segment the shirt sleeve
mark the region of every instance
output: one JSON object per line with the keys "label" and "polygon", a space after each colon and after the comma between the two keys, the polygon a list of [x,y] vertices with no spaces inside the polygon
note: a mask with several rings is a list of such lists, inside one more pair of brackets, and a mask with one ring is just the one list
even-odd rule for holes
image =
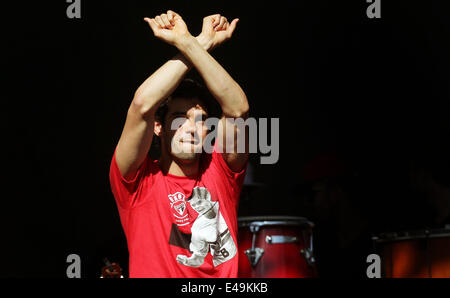
{"label": "shirt sleeve", "polygon": [[111,189],[118,205],[123,208],[127,209],[133,206],[139,202],[139,197],[140,190],[142,186],[142,181],[145,176],[151,175],[151,162],[148,155],[142,163],[133,179],[127,179],[121,174],[117,164],[116,157],[116,151],[115,151],[111,160],[109,176]]}

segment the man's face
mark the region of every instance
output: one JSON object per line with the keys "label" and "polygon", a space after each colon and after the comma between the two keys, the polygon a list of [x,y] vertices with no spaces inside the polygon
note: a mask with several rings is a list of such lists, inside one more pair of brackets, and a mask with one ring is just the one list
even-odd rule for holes
{"label": "man's face", "polygon": [[171,155],[182,160],[194,160],[201,154],[203,143],[208,131],[204,123],[208,115],[197,98],[176,98],[169,103],[164,126],[161,135],[161,139]]}

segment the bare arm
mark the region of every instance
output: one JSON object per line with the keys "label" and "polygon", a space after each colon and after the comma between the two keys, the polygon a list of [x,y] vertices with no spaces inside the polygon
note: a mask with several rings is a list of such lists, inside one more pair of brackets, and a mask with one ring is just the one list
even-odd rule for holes
{"label": "bare arm", "polygon": [[[183,78],[193,66],[182,54],[178,54],[163,65],[148,78],[143,83],[137,90],[128,111],[126,121],[116,149],[116,160],[120,171],[123,177],[127,179],[133,178],[147,155],[153,139],[154,129],[155,113],[161,102],[169,96],[176,88]],[[169,26],[164,21],[168,16],[164,14],[153,19],[145,19],[154,30],[166,30]],[[204,50],[208,50],[213,47],[211,41],[202,36],[198,38]]]}
{"label": "bare arm", "polygon": [[[185,35],[175,40],[174,44],[193,65],[202,76],[209,90],[219,103],[223,111],[224,116],[231,117],[242,117],[248,110],[248,103],[245,94],[241,88],[221,65],[206,51],[202,47],[196,38],[190,35]],[[233,20],[232,24],[228,24],[227,19],[219,15],[205,17],[203,25],[202,35],[208,37],[208,39],[223,38],[230,38],[236,26],[238,19]],[[219,17],[219,24],[214,27],[217,17]]]}
{"label": "bare arm", "polygon": [[138,89],[128,110],[125,124],[116,149],[116,161],[123,177],[127,179],[133,178],[148,153],[152,142],[154,131],[154,127],[155,113],[160,103],[171,94],[190,68],[189,64],[180,53],[162,66],[145,81]]}
{"label": "bare arm", "polygon": [[[173,40],[173,43],[198,71],[203,78],[209,90],[219,103],[222,109],[223,115],[219,127],[218,139],[223,141],[222,145],[233,140],[234,146],[231,151],[227,151],[224,145],[223,150],[223,156],[229,167],[236,172],[242,170],[248,159],[248,135],[245,131],[245,129],[234,124],[231,120],[239,118],[247,119],[249,107],[246,95],[240,86],[216,60],[206,51],[202,47],[196,38],[188,34],[184,34]],[[204,19],[202,35],[220,39],[223,34],[226,38],[230,38],[236,26],[237,18],[229,25],[226,18],[220,17],[218,26],[216,24],[218,19],[211,16]],[[244,152],[238,152],[238,143],[243,133],[245,137],[245,148]]]}

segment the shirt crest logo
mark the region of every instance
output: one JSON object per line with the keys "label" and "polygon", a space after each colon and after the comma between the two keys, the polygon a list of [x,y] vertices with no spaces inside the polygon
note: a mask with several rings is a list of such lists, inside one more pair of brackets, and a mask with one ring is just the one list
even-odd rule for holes
{"label": "shirt crest logo", "polygon": [[180,218],[181,215],[183,219],[188,214],[185,214],[186,208],[186,200],[185,202],[186,197],[183,193],[179,192],[174,193],[176,194],[169,194],[168,196],[170,203],[171,208],[177,213],[174,213],[175,217]]}

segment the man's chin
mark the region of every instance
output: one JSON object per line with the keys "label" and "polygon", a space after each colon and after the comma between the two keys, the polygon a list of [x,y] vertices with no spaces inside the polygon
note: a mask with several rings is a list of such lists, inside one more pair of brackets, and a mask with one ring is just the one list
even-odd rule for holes
{"label": "man's chin", "polygon": [[172,156],[178,159],[184,161],[182,160],[189,161],[194,161],[198,159],[200,157],[201,153],[189,152],[173,153],[172,151]]}

